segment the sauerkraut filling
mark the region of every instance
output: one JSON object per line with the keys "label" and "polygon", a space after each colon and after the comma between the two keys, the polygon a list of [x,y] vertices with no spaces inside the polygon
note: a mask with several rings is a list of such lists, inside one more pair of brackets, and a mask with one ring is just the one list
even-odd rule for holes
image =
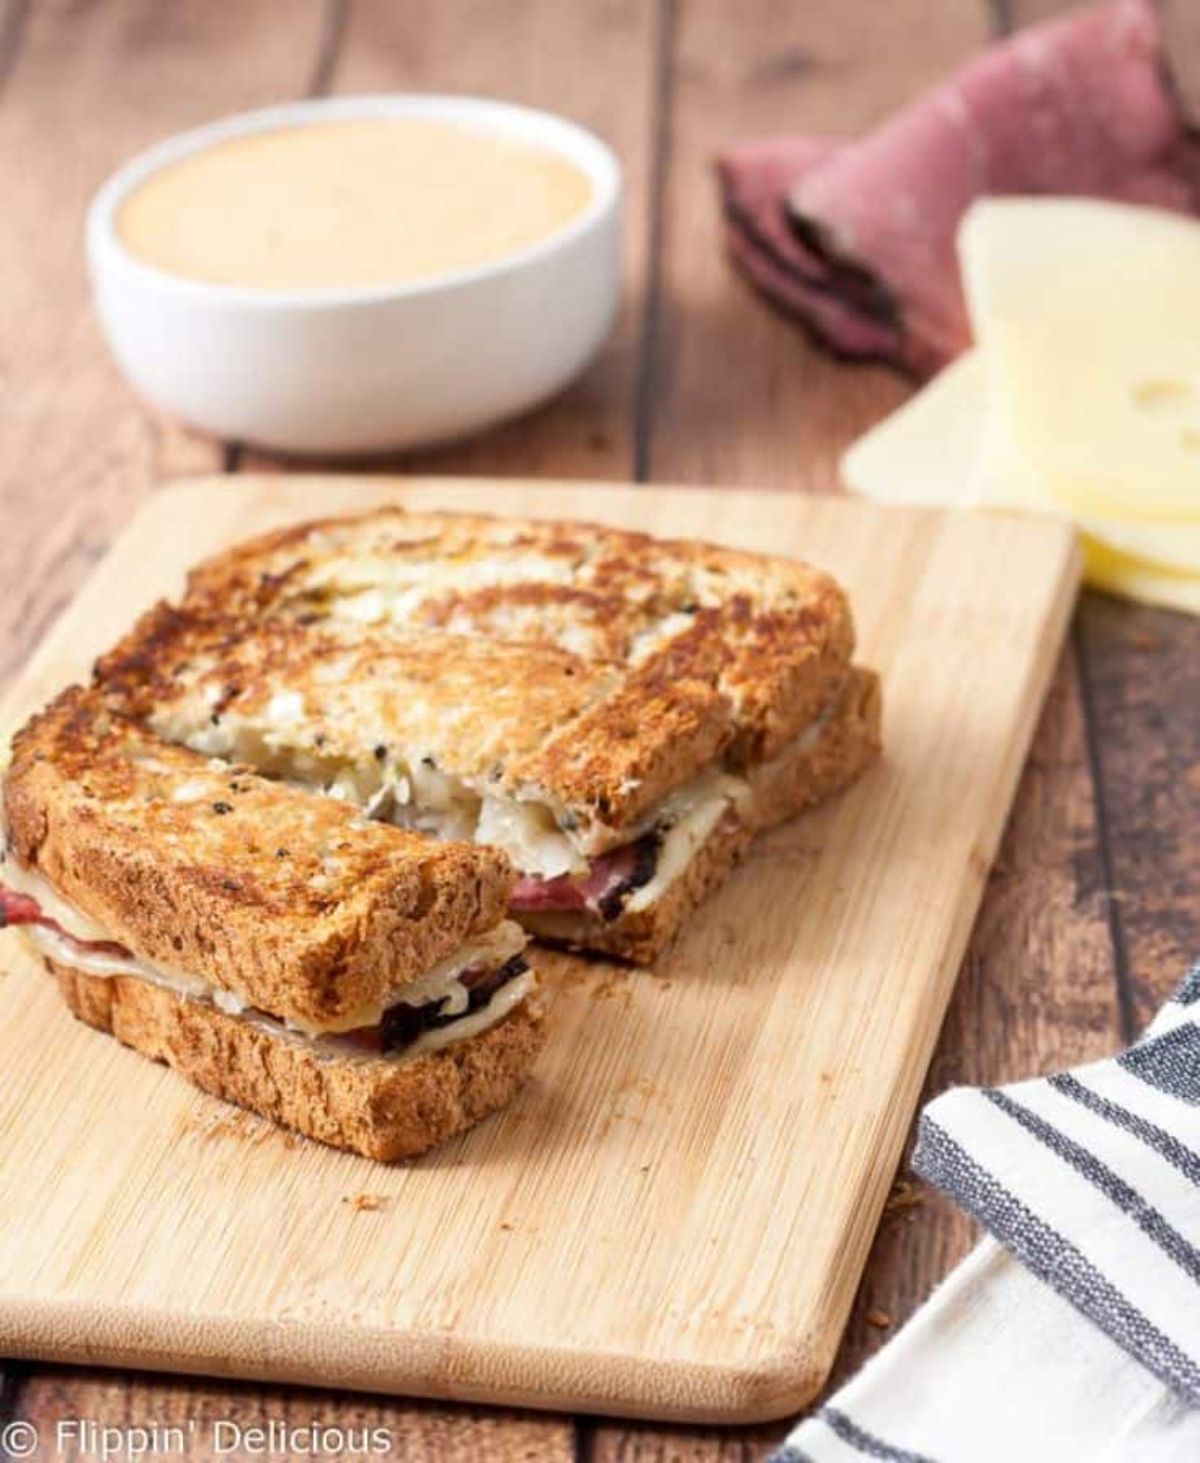
{"label": "sauerkraut filling", "polygon": [[634,842],[656,827],[703,802],[745,795],[746,781],[711,768],[668,794],[636,821],[618,828],[563,806],[548,789],[537,786],[500,789],[499,778],[467,776],[441,766],[434,754],[365,735],[358,755],[331,754],[322,735],[308,726],[300,694],[288,691],[277,693],[260,713],[249,716],[227,707],[199,721],[194,705],[150,716],[150,727],[161,736],[210,757],[248,765],[258,773],[353,804],[369,816],[445,840],[458,840],[494,846],[505,852],[520,872],[545,879],[586,874],[595,858],[623,844]]}
{"label": "sauerkraut filling", "polygon": [[150,719],[155,732],[203,754],[248,765],[261,774],[353,804],[366,815],[443,840],[460,840],[497,847],[510,858],[520,874],[510,906],[513,914],[583,911],[607,921],[651,907],[680,876],[731,807],[740,813],[754,800],[756,785],[783,762],[805,754],[817,741],[840,704],[839,695],[773,759],[738,776],[713,766],[664,796],[639,819],[619,829],[563,808],[543,787],[498,791],[494,780],[463,777],[440,766],[435,756],[364,737],[363,753],[354,759],[327,753],[322,736],[307,729],[303,699],[297,691],[281,691],[254,717],[226,708],[198,725],[193,715],[175,711]]}

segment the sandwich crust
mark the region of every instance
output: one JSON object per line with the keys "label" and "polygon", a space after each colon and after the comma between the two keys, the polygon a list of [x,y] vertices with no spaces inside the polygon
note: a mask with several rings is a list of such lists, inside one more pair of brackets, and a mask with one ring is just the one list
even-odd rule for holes
{"label": "sandwich crust", "polygon": [[624,912],[611,922],[591,913],[553,912],[520,916],[533,935],[549,941],[609,954],[644,966],[655,963],[691,914],[724,880],[745,855],[756,834],[784,822],[849,785],[880,753],[881,693],[877,675],[856,668],[821,726],[808,738],[801,738],[751,779],[751,796],[739,805],[731,805],[676,880],[669,885],[663,896],[646,909]]}
{"label": "sandwich crust", "polygon": [[355,808],[260,778],[246,768],[218,763],[162,741],[144,726],[103,709],[94,695],[73,687],[18,732],[3,791],[9,843],[18,863],[46,878],[59,894],[150,966],[188,973],[278,1017],[321,1028],[382,1000],[503,918],[514,875],[506,857],[490,848],[438,843],[363,818]]}
{"label": "sandwich crust", "polygon": [[800,563],[596,526],[385,509],[288,528],[232,549],[194,570],[182,609],[157,608],[98,667],[99,679],[119,701],[151,700],[194,726],[197,697],[232,691],[226,710],[263,708],[280,691],[297,691],[327,736],[352,698],[371,694],[352,663],[382,656],[398,692],[390,703],[380,738],[420,746],[448,772],[475,778],[492,772],[505,790],[536,789],[571,816],[620,828],[636,821],[667,792],[719,760],[736,770],[771,756],[819,713],[846,672],[855,637],[846,598],[830,576]]}
{"label": "sandwich crust", "polygon": [[879,757],[882,749],[882,689],[878,673],[854,666],[841,691],[821,721],[770,760],[749,771],[751,797],[742,816],[756,834],[787,821],[848,785]]}
{"label": "sandwich crust", "polygon": [[202,1089],[318,1141],[377,1160],[390,1161],[414,1157],[460,1133],[508,1103],[525,1080],[544,1041],[543,1013],[536,999],[526,999],[497,1024],[479,1035],[408,1060],[326,1056],[304,1042],[283,1040],[224,1012],[129,976],[93,977],[53,961],[46,961],[73,1015],[151,1058],[167,1064]]}

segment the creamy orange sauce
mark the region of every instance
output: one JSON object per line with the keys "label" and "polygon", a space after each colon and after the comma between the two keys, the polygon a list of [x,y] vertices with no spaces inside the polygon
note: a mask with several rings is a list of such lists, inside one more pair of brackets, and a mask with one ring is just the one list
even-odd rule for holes
{"label": "creamy orange sauce", "polygon": [[296,290],[374,286],[421,279],[502,258],[558,231],[585,208],[593,189],[583,170],[553,151],[508,140],[455,123],[413,117],[354,119],[290,127],[230,140],[163,167],[126,198],[116,214],[116,230],[127,250],[143,261],[175,275],[267,290]]}

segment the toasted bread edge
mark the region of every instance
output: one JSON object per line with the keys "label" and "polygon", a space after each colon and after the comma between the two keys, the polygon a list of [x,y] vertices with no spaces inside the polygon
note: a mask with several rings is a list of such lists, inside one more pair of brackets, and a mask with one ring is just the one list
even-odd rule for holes
{"label": "toasted bread edge", "polygon": [[794,756],[784,758],[755,786],[753,801],[742,814],[730,807],[685,869],[658,902],[647,909],[623,914],[610,923],[595,915],[526,916],[521,920],[536,938],[620,958],[638,965],[652,965],[672,942],[688,917],[724,880],[745,855],[756,834],[783,823],[848,786],[880,755],[881,693],[877,674],[855,667],[845,690],[839,709],[810,748],[799,748]]}
{"label": "toasted bread edge", "polygon": [[221,1011],[132,977],[94,977],[54,961],[46,961],[69,1008],[78,1019],[147,1056],[171,1067],[199,1088],[314,1140],[382,1162],[413,1158],[450,1139],[508,1104],[526,1079],[545,1040],[543,1009],[536,997],[524,1000],[498,1024],[476,1036],[410,1060],[321,1056],[304,1043],[284,1041]]}

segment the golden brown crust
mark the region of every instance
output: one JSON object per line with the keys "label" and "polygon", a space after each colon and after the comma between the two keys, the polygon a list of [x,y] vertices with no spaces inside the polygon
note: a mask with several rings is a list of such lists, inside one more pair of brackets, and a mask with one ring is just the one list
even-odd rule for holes
{"label": "golden brown crust", "polygon": [[507,1104],[527,1077],[544,1041],[543,1013],[536,1000],[526,999],[498,1024],[478,1036],[410,1060],[322,1057],[308,1044],[281,1039],[208,1006],[134,978],[90,976],[48,960],[67,1005],[78,1018],[154,1059],[168,1064],[200,1088],[318,1141],[384,1162],[413,1157],[453,1137]]}
{"label": "golden brown crust", "polygon": [[513,875],[508,860],[492,849],[434,842],[385,824],[368,822],[343,803],[296,790],[168,745],[138,724],[103,711],[93,696],[76,688],[65,693],[17,733],[3,792],[9,840],[18,862],[40,873],[66,899],[150,965],[182,970],[276,1015],[317,1027],[371,1004],[418,976],[503,917]]}
{"label": "golden brown crust", "polygon": [[619,957],[637,964],[652,964],[663,953],[690,914],[715,890],[744,856],[756,833],[785,821],[839,791],[857,777],[879,755],[881,700],[878,677],[873,672],[853,670],[837,702],[808,740],[801,738],[753,776],[751,798],[735,810],[732,804],[678,878],[671,883],[664,895],[647,909],[623,913],[610,923],[592,914],[560,913],[521,915],[521,921],[537,937]]}
{"label": "golden brown crust", "polygon": [[[449,774],[469,778],[492,777],[501,788],[534,787],[578,820],[630,825],[672,789],[721,758],[737,769],[769,757],[814,717],[844,676],[854,641],[846,598],[828,575],[791,561],[588,525],[404,512],[388,508],[356,517],[299,525],[234,548],[193,572],[183,610],[159,607],[98,667],[100,678],[123,706],[152,705],[193,739],[204,736],[208,692],[221,715],[260,717],[276,692],[295,689],[304,697],[304,733],[329,740],[347,732],[347,701],[366,701],[358,720],[383,742],[420,746]],[[382,657],[398,693],[385,705],[359,672],[366,661]]]}
{"label": "golden brown crust", "polygon": [[749,771],[752,795],[744,816],[755,832],[775,827],[845,787],[878,758],[882,747],[882,693],[880,679],[876,673],[856,666],[824,719],[770,761]]}
{"label": "golden brown crust", "polygon": [[278,748],[300,752],[332,778],[339,767],[400,754],[487,790],[517,795],[531,787],[543,789],[576,810],[619,822],[649,806],[671,787],[718,756],[734,731],[727,702],[714,688],[698,680],[666,678],[645,671],[625,680],[616,668],[547,647],[428,632],[351,629],[344,625],[303,625],[284,619],[247,624],[160,604],[96,668],[107,704],[147,721],[163,736],[213,754],[245,756],[266,771],[283,769]]}

